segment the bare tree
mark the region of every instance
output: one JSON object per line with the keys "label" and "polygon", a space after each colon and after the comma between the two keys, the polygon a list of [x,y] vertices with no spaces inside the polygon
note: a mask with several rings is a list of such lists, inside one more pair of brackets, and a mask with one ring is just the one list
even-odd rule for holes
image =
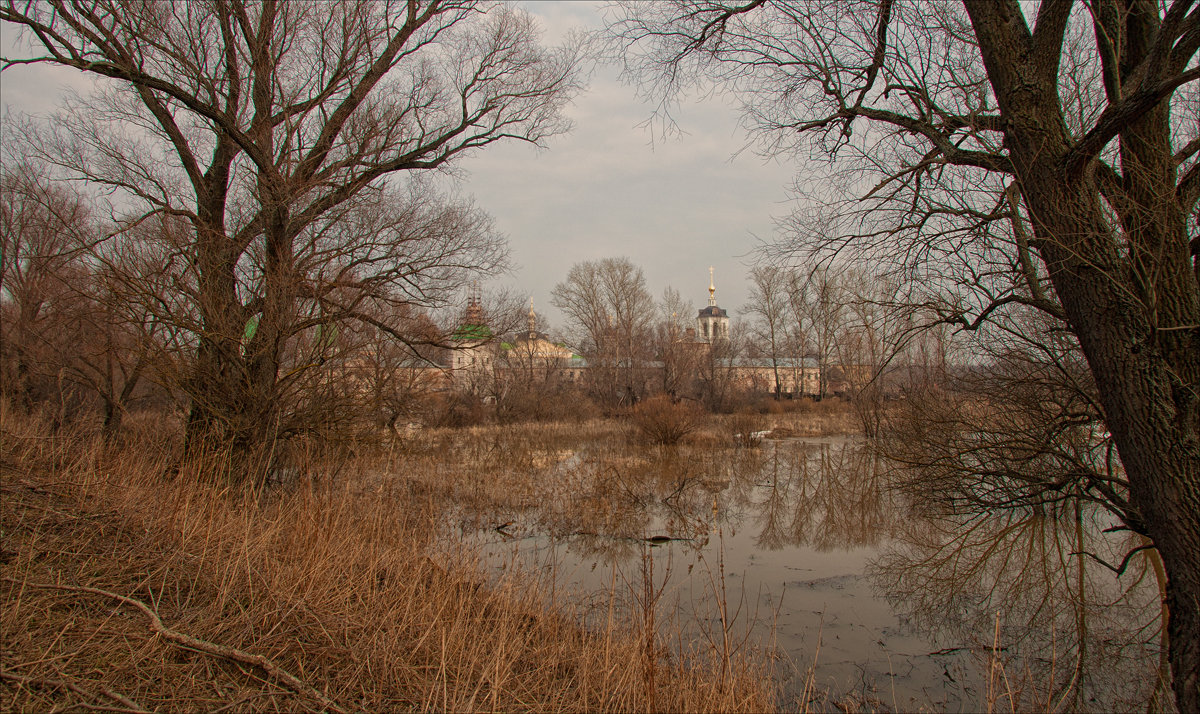
{"label": "bare tree", "polygon": [[745,330],[731,328],[732,338],[714,340],[709,343],[702,343],[696,357],[697,368],[693,382],[696,392],[696,397],[710,411],[716,413],[727,413],[732,411],[743,397],[742,386],[737,378],[737,369],[738,363],[745,353]]}
{"label": "bare tree", "polygon": [[684,298],[680,291],[671,286],[666,286],[658,303],[658,318],[660,322],[669,325],[672,330],[681,334],[685,334],[692,318],[694,307],[692,303]]}
{"label": "bare tree", "polygon": [[288,344],[319,325],[363,321],[387,332],[393,328],[360,308],[372,300],[437,306],[470,270],[492,271],[503,264],[503,247],[479,213],[457,201],[431,200],[430,185],[399,176],[451,166],[463,154],[506,140],[537,142],[566,128],[560,109],[576,89],[576,53],[541,49],[532,20],[518,9],[459,1],[290,3],[232,0],[150,4],[117,0],[36,3],[7,0],[0,8],[0,20],[22,29],[40,53],[2,59],[5,70],[35,62],[61,65],[113,80],[93,97],[78,100],[29,146],[62,170],[118,192],[130,226],[156,213],[180,217],[190,229],[165,256],[175,274],[195,343],[191,371],[183,386],[191,398],[188,441],[209,437],[243,449],[274,435],[287,420],[284,377],[305,364],[284,366]]}
{"label": "bare tree", "polygon": [[0,298],[3,302],[4,318],[0,323],[0,349],[3,353],[2,389],[15,405],[28,410],[51,399],[55,374],[65,358],[63,322],[75,298],[70,278],[86,275],[87,269],[80,259],[81,250],[95,230],[91,215],[83,201],[67,189],[53,185],[31,165],[11,155],[5,147],[5,172],[0,177]]}
{"label": "bare tree", "polygon": [[850,298],[839,272],[824,266],[818,266],[808,271],[795,270],[788,274],[789,284],[787,292],[796,344],[802,346],[804,353],[811,354],[816,357],[819,374],[818,390],[816,395],[819,399],[828,396],[834,363],[845,326],[847,306]]}
{"label": "bare tree", "polygon": [[[385,427],[397,436],[400,422],[421,418],[432,393],[448,388],[450,377],[440,366],[446,350],[438,344],[444,332],[424,311],[405,305],[397,307],[381,302],[362,308],[372,314],[377,321],[390,326],[390,333],[365,322],[349,323],[335,333],[314,329],[310,344],[318,350],[317,360],[324,360],[320,367],[305,372],[313,382],[296,391],[309,399],[296,409],[306,414],[296,423],[323,437],[339,431],[353,435],[365,427]],[[397,340],[391,332],[403,334],[404,340]],[[339,415],[347,417],[341,424],[334,421]]]}
{"label": "bare tree", "polygon": [[103,265],[90,260],[100,229],[84,197],[75,192],[71,186],[54,182],[28,162],[7,154],[12,168],[6,172],[0,192],[0,214],[3,218],[3,266],[0,273],[6,316],[0,334],[4,358],[3,392],[21,408],[55,405],[54,424],[83,415],[92,404],[99,406],[104,434],[111,438],[119,432],[123,416],[136,396],[147,396],[147,371],[156,352],[148,346],[157,327],[132,314]]}
{"label": "bare tree", "polygon": [[634,402],[643,396],[645,364],[649,358],[650,332],[654,315],[654,301],[646,287],[644,273],[627,258],[610,258],[597,261],[586,261],[573,265],[565,281],[555,286],[551,302],[566,314],[575,325],[574,331],[582,352],[590,362],[589,376],[596,380],[597,396],[609,402]]}
{"label": "bare tree", "polygon": [[72,313],[74,345],[63,365],[64,375],[94,393],[100,401],[102,428],[106,438],[112,439],[120,433],[124,419],[135,401],[155,396],[165,403],[167,395],[153,386],[163,382],[165,326],[156,322],[148,312],[138,310],[139,304],[124,300],[120,292],[120,283],[111,279],[111,272],[102,268],[73,277],[77,295]]}
{"label": "bare tree", "polygon": [[914,312],[909,305],[896,301],[896,295],[903,292],[892,277],[877,276],[865,270],[850,269],[844,275],[848,299],[845,309],[845,323],[836,348],[838,362],[865,433],[871,437],[880,436],[886,421],[886,402],[888,397],[897,393],[900,386],[897,375],[905,370],[912,371],[911,356],[914,346],[919,348],[927,335],[925,331],[913,329]]}
{"label": "bare tree", "polygon": [[805,228],[796,237],[817,249],[858,251],[898,264],[942,310],[945,319],[972,330],[1012,305],[1028,305],[1053,316],[1074,334],[1096,384],[1104,419],[1129,480],[1131,494],[1169,574],[1171,660],[1177,705],[1186,712],[1200,707],[1200,500],[1200,234],[1190,224],[1200,192],[1196,51],[1200,44],[1200,10],[1195,1],[1099,0],[1089,3],[1050,0],[1024,7],[1016,0],[935,4],[882,0],[848,2],[754,0],[744,4],[684,1],[632,7],[611,28],[648,90],[668,97],[688,80],[714,78],[746,100],[748,125],[766,139],[767,151],[827,155],[856,170],[823,183],[823,201],[840,219],[834,241]]}
{"label": "bare tree", "polygon": [[675,399],[686,392],[698,368],[699,353],[696,348],[693,332],[688,331],[694,309],[676,288],[669,286],[664,289],[659,305],[658,323],[655,328],[655,355],[661,366],[661,390]]}
{"label": "bare tree", "polygon": [[522,419],[544,420],[569,417],[580,413],[581,393],[576,392],[575,386],[569,378],[567,369],[572,353],[567,347],[553,342],[543,333],[529,329],[517,332],[513,341],[503,345],[497,364],[499,372],[496,379],[503,384],[503,398],[496,399],[496,413],[502,419]]}
{"label": "bare tree", "polygon": [[766,265],[753,268],[750,273],[751,289],[749,301],[742,310],[755,318],[751,324],[754,339],[763,346],[771,362],[774,381],[773,391],[775,398],[779,399],[782,387],[780,372],[780,358],[795,356],[788,338],[790,319],[788,293],[790,282],[788,271],[782,267]]}

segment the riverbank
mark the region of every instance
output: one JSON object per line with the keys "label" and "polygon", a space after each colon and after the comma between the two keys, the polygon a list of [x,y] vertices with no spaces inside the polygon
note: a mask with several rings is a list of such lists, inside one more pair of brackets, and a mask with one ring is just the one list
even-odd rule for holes
{"label": "riverbank", "polygon": [[518,574],[485,584],[471,552],[447,542],[438,497],[417,479],[379,479],[371,462],[331,464],[338,477],[303,478],[269,492],[234,491],[203,477],[212,464],[177,463],[166,444],[137,443],[119,450],[82,436],[49,433],[37,422],[0,413],[0,528],[0,624],[5,634],[0,708],[24,711],[77,707],[115,711],[183,710],[304,711],[478,710],[761,711],[775,703],[769,677],[755,658],[701,650],[673,655],[652,617],[633,620],[557,602],[537,578]]}

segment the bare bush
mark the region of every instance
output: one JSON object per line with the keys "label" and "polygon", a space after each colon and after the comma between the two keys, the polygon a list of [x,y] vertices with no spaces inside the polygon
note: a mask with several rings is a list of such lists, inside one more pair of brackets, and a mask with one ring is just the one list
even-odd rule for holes
{"label": "bare bush", "polygon": [[666,395],[659,395],[640,402],[630,412],[630,419],[640,437],[647,442],[660,445],[674,445],[703,426],[708,417],[698,405],[690,401],[674,401]]}

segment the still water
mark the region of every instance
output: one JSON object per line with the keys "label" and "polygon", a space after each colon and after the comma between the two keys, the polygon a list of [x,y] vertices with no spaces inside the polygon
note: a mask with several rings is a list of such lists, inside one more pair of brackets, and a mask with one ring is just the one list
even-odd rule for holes
{"label": "still water", "polygon": [[679,448],[619,452],[603,447],[551,450],[535,458],[537,489],[519,504],[493,509],[463,506],[453,523],[496,576],[515,568],[542,574],[553,586],[555,597],[581,602],[618,601],[635,612],[649,587],[662,632],[675,632],[684,645],[764,648],[775,655],[783,705],[827,708],[833,701],[891,710],[976,711],[1011,695],[1017,707],[1087,709],[1142,707],[1153,691],[1158,656],[1156,586],[1145,567],[1117,578],[1070,555],[1086,535],[1089,551],[1118,551],[1123,544],[1104,533],[1104,517],[1078,512],[1074,520],[1040,513],[989,518],[929,520],[926,510],[889,487],[888,465],[862,440],[841,438],[768,440],[755,449]]}

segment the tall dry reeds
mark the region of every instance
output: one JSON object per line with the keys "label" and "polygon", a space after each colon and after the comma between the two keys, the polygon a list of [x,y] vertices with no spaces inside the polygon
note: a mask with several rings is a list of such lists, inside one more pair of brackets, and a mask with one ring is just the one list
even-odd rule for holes
{"label": "tall dry reeds", "polygon": [[516,574],[486,583],[471,552],[454,546],[442,525],[438,494],[416,481],[341,465],[338,479],[301,479],[273,490],[234,489],[225,480],[197,478],[215,464],[178,463],[177,450],[145,444],[117,449],[80,435],[50,434],[34,421],[16,417],[0,406],[0,626],[5,634],[0,656],[0,708],[17,711],[77,708],[104,710],[315,711],[473,710],[759,711],[772,706],[770,686],[755,662],[739,657],[723,677],[712,670],[731,663],[690,657],[686,665],[664,651],[647,667],[645,622],[595,617],[548,596],[545,583]]}

